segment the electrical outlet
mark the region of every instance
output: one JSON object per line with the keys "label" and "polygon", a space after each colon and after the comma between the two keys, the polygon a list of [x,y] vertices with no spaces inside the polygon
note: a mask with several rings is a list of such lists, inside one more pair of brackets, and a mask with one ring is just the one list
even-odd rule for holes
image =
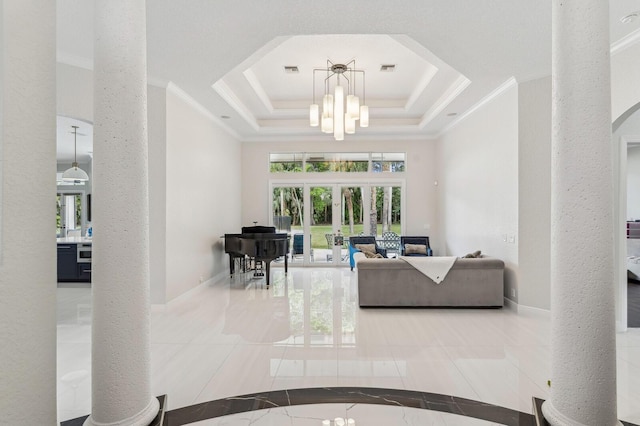
{"label": "electrical outlet", "polygon": [[199,281],[201,284],[204,280],[204,277],[202,276],[200,276]]}
{"label": "electrical outlet", "polygon": [[509,243],[514,244],[515,242],[515,235],[510,235],[509,238]]}
{"label": "electrical outlet", "polygon": [[507,241],[507,234],[502,234],[502,241],[506,243]]}
{"label": "electrical outlet", "polygon": [[516,296],[516,291],[515,289],[511,289],[511,297],[515,298]]}

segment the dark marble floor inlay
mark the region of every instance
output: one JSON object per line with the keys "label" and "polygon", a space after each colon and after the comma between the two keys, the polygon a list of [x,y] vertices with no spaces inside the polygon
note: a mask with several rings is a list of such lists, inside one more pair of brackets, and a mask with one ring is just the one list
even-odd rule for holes
{"label": "dark marble floor inlay", "polygon": [[466,416],[510,426],[535,426],[534,415],[482,402],[453,396],[424,392],[393,389],[357,387],[329,387],[327,388],[308,388],[272,391],[225,398],[168,411],[165,417],[167,426],[179,426],[213,418],[257,410],[298,405],[343,403],[384,405],[424,409]]}
{"label": "dark marble floor inlay", "polygon": [[[302,405],[347,403],[352,404],[369,404],[422,409],[454,414],[509,426],[542,426],[547,424],[542,415],[538,419],[538,424],[534,415],[479,401],[447,395],[408,390],[360,387],[328,387],[324,388],[305,388],[273,391],[230,397],[197,404],[165,412],[167,395],[159,396],[160,411],[150,426],[180,426],[219,417],[265,409]],[[81,426],[88,416],[60,422],[60,426]],[[533,397],[533,411],[539,411],[544,400]],[[623,426],[640,426],[622,421]]]}

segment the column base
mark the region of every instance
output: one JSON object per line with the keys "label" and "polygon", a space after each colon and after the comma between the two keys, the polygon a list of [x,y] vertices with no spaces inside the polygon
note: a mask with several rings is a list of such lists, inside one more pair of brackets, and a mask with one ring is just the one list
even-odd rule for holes
{"label": "column base", "polygon": [[[98,422],[94,421],[91,415],[87,418],[83,424],[83,426],[142,426],[161,425],[164,414],[165,403],[163,401],[162,408],[158,399],[154,397],[142,411],[129,418],[107,423]],[[159,423],[155,421],[159,419]]]}
{"label": "column base", "polygon": [[[542,414],[544,415],[544,419],[549,425],[554,426],[588,426],[566,416],[555,408],[551,402],[547,400],[542,405]],[[621,422],[617,420],[616,425],[619,426],[623,426]]]}

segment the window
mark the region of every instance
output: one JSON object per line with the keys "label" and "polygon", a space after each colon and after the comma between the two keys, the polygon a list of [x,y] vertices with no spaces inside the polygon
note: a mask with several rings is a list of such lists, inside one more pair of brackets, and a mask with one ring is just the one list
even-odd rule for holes
{"label": "window", "polygon": [[301,172],[303,169],[303,154],[299,153],[271,153],[270,156],[270,170],[272,173],[289,172]]}
{"label": "window", "polygon": [[306,166],[305,170],[308,172],[368,172],[369,158],[368,153],[308,153],[306,159]]}
{"label": "window", "polygon": [[372,153],[372,172],[405,172],[405,153]]}
{"label": "window", "polygon": [[367,152],[355,153],[273,153],[269,155],[271,173],[302,173],[306,172],[315,173],[336,172],[345,173],[387,172],[396,173],[405,171],[405,153],[371,153]]}

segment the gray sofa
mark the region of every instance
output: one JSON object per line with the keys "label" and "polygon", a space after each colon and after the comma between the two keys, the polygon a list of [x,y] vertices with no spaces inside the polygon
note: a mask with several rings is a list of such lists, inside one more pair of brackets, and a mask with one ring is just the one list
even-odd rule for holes
{"label": "gray sofa", "polygon": [[504,302],[504,262],[498,259],[484,256],[480,258],[457,258],[442,283],[437,284],[408,263],[400,259],[358,258],[357,263],[359,302],[360,307],[502,307]]}

